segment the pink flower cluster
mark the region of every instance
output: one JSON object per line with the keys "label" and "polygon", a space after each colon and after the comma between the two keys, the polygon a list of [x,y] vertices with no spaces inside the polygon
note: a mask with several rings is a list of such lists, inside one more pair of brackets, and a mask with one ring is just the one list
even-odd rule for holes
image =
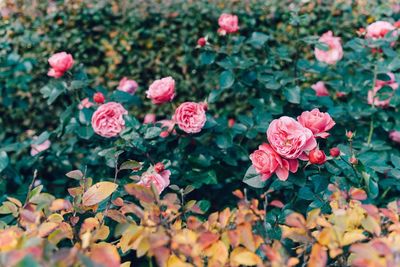
{"label": "pink flower cluster", "polygon": [[222,14],[221,14],[218,20],[218,24],[220,28],[219,27],[218,32],[220,35],[224,35],[237,32],[239,30],[238,21],[238,17],[235,15],[224,13]]}
{"label": "pink flower cluster", "polygon": [[[271,122],[267,131],[267,137],[269,144],[265,143],[259,146],[259,149],[253,152],[250,156],[253,166],[258,173],[261,174],[262,179],[265,180],[271,177],[275,173],[279,179],[284,181],[288,178],[289,172],[295,173],[299,167],[298,159],[305,160],[309,160],[310,151],[314,151],[317,146],[316,138],[327,138],[329,135],[328,131],[336,124],[328,113],[320,112],[317,108],[310,111],[305,111],[296,120],[290,117],[284,116]],[[315,156],[319,157],[318,162],[320,162],[321,156],[313,153],[313,161]]]}
{"label": "pink flower cluster", "polygon": [[66,71],[67,71],[73,67],[74,61],[72,55],[65,52],[61,52],[55,54],[48,59],[48,61],[51,67],[47,74],[51,77],[58,78],[62,77]]}
{"label": "pink flower cluster", "polygon": [[[157,190],[159,194],[167,187],[169,186],[170,182],[170,178],[171,172],[168,170],[164,170],[164,167],[162,163],[158,163],[152,168],[151,168],[141,175],[140,182],[139,180],[138,184],[143,185],[147,187],[151,187],[151,184],[153,184]],[[162,165],[162,168],[159,168],[159,165]]]}

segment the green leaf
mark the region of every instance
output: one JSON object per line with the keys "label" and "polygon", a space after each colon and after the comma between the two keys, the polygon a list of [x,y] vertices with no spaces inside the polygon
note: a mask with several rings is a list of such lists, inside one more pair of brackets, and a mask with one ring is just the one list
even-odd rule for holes
{"label": "green leaf", "polygon": [[145,139],[151,139],[155,138],[159,136],[162,130],[160,129],[162,128],[156,127],[151,127],[147,129],[144,136]]}
{"label": "green leaf", "polygon": [[225,89],[229,88],[234,84],[235,78],[232,72],[228,70],[224,71],[220,74],[219,82],[220,86],[221,89]]}
{"label": "green leaf", "polygon": [[39,263],[32,257],[34,256],[28,255],[25,257],[15,265],[13,266],[18,267],[40,267]]}
{"label": "green leaf", "polygon": [[316,48],[320,50],[327,51],[329,50],[329,45],[328,45],[325,43],[319,42],[315,44]]}
{"label": "green leaf", "polygon": [[209,65],[213,63],[215,61],[216,55],[214,52],[210,51],[206,51],[200,54],[200,61],[201,65]]}
{"label": "green leaf", "polygon": [[7,153],[4,151],[0,151],[0,172],[1,172],[7,167],[9,163],[9,159]]}
{"label": "green leaf", "polygon": [[260,48],[269,40],[269,36],[263,33],[259,32],[253,32],[250,38],[247,42],[251,45],[256,48]]}
{"label": "green leaf", "polygon": [[392,163],[395,167],[400,169],[400,157],[396,155],[392,154],[391,157],[391,161]]}
{"label": "green leaf", "polygon": [[299,87],[297,85],[296,87],[287,89],[286,88],[284,92],[286,99],[287,97],[288,102],[295,104],[300,104],[301,96],[301,92]]}
{"label": "green leaf", "polygon": [[243,179],[243,182],[252,187],[257,188],[264,188],[266,184],[266,181],[262,181],[261,179],[261,175],[257,173],[257,172],[252,165],[251,165],[246,172],[246,173]]}
{"label": "green leaf", "polygon": [[124,162],[120,165],[119,170],[139,170],[141,167],[142,166],[141,163],[133,160],[129,160]]}

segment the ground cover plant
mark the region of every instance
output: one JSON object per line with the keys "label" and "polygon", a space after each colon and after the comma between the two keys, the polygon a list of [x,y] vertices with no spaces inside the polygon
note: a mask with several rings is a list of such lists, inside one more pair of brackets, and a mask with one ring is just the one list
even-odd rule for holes
{"label": "ground cover plant", "polygon": [[5,1],[1,3],[0,122],[0,263],[7,266],[398,266],[400,166],[400,89],[400,57],[399,53],[400,5],[394,1],[371,2],[355,1],[259,1],[173,1],[166,3],[134,1],[69,1],[35,2],[31,5],[21,1]]}

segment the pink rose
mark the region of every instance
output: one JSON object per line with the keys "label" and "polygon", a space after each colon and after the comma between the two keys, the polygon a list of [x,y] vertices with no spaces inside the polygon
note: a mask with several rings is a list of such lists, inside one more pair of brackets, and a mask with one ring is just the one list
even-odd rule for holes
{"label": "pink rose", "polygon": [[264,143],[265,144],[260,145],[258,150],[254,151],[250,156],[252,164],[256,171],[262,175],[262,181],[266,180],[271,177],[275,172],[279,179],[283,181],[287,180],[289,173],[289,171],[293,173],[297,171],[298,167],[298,161],[293,159],[289,159],[289,160],[281,158],[268,144]]}
{"label": "pink rose", "polygon": [[298,122],[305,127],[311,130],[315,137],[327,138],[330,134],[326,132],[329,130],[336,124],[328,113],[321,112],[316,108],[311,111],[307,111],[303,112],[300,116],[297,117]]}
{"label": "pink rose", "polygon": [[56,78],[60,78],[67,71],[73,66],[74,62],[72,55],[65,52],[61,52],[55,54],[48,59],[48,61],[51,67],[49,71],[48,72],[48,76],[50,76]]}
{"label": "pink rose", "polygon": [[159,194],[170,184],[170,177],[171,173],[169,170],[165,170],[159,173],[155,172],[147,172],[143,173],[139,182],[137,183],[147,187],[151,187],[151,184],[154,184]]}
{"label": "pink rose", "polygon": [[329,96],[329,92],[326,87],[324,83],[325,82],[320,81],[310,87],[316,92],[316,96],[320,96],[318,97],[325,96]]}
{"label": "pink rose", "polygon": [[[379,107],[388,107],[391,99],[394,95],[394,91],[398,89],[399,85],[395,80],[395,77],[393,73],[390,72],[386,74],[390,77],[389,81],[376,80],[375,86],[373,90],[369,90],[368,93],[368,104],[373,105]],[[393,91],[386,93],[382,94],[383,98],[381,101],[380,96],[381,95],[377,94],[384,86],[390,87]]]}
{"label": "pink rose", "polygon": [[180,129],[187,133],[196,133],[200,132],[204,125],[206,121],[206,114],[204,106],[204,103],[184,102],[186,103],[182,103],[176,110],[173,119]]}
{"label": "pink rose", "polygon": [[172,101],[175,95],[175,82],[173,78],[171,77],[166,77],[159,80],[154,81],[150,86],[147,92],[146,91],[147,97],[147,98],[151,99],[153,104],[161,104],[167,102]]}
{"label": "pink rose", "polygon": [[155,123],[156,119],[156,115],[154,114],[149,114],[151,113],[145,115],[143,123],[146,124]]}
{"label": "pink rose", "polygon": [[391,131],[389,134],[389,138],[393,141],[399,143],[400,143],[400,131]]}
{"label": "pink rose", "polygon": [[78,108],[78,109],[82,110],[84,108],[89,108],[94,105],[93,103],[89,101],[89,98],[85,98],[79,103]]}
{"label": "pink rose", "polygon": [[172,120],[163,120],[156,122],[159,124],[161,124],[161,128],[165,129],[160,133],[160,137],[165,138],[169,136],[171,132],[172,134],[176,133],[175,129],[174,131],[175,122]]}
{"label": "pink rose", "polygon": [[317,143],[313,135],[312,131],[304,127],[298,122],[292,118],[285,116],[281,117],[281,118],[273,120],[269,126],[267,133],[267,137],[270,144],[273,149],[281,156],[287,159],[308,159],[304,152],[309,151],[316,147]]}
{"label": "pink rose", "polygon": [[[31,144],[31,150],[30,152],[31,156],[34,156],[41,152],[46,150],[51,146],[51,142],[48,140],[46,140],[40,144]],[[36,135],[34,138],[33,136],[33,140],[37,139]]]}
{"label": "pink rose", "polygon": [[396,29],[391,23],[384,21],[378,21],[369,25],[366,29],[366,38],[372,39],[374,40],[384,38],[387,33]]}
{"label": "pink rose", "polygon": [[318,61],[324,62],[327,64],[334,64],[338,61],[343,57],[343,50],[341,44],[341,38],[339,37],[334,37],[332,33],[332,31],[329,31],[325,33],[319,38],[319,42],[324,43],[329,47],[327,51],[318,49],[319,48],[315,48],[314,52],[316,57]]}
{"label": "pink rose", "polygon": [[125,122],[123,116],[128,114],[128,113],[121,104],[114,102],[109,102],[99,106],[97,110],[93,114],[91,122],[94,132],[101,136],[109,138],[118,135],[125,127]]}
{"label": "pink rose", "polygon": [[227,33],[234,33],[238,31],[239,30],[238,23],[238,18],[236,15],[228,14],[225,13],[219,16],[218,23],[220,27],[218,30],[218,31],[221,35],[225,35]]}
{"label": "pink rose", "polygon": [[117,90],[123,91],[130,94],[135,94],[136,90],[137,90],[138,86],[137,82],[134,80],[130,80],[126,77],[125,77],[120,80],[119,85],[117,88]]}

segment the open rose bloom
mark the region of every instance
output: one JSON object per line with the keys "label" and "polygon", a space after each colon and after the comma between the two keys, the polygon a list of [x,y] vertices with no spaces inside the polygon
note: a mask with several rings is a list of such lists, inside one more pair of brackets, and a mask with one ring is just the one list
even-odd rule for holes
{"label": "open rose bloom", "polygon": [[174,122],[177,124],[180,129],[187,133],[196,133],[200,132],[204,125],[206,121],[206,116],[205,107],[204,103],[184,102],[177,108],[173,117]]}
{"label": "open rose bloom", "polygon": [[121,104],[114,102],[109,102],[100,106],[93,114],[91,122],[94,132],[101,136],[108,138],[117,136],[125,127],[125,122],[123,116],[128,114],[128,113]]}
{"label": "open rose bloom", "polygon": [[147,92],[146,91],[147,97],[147,98],[151,99],[153,104],[161,104],[172,101],[175,95],[175,82],[173,78],[171,77],[166,77],[159,80],[154,81],[150,86]]}
{"label": "open rose bloom", "polygon": [[336,124],[328,113],[321,112],[316,108],[311,111],[306,111],[302,113],[299,117],[297,117],[298,122],[305,127],[311,130],[315,137],[327,138],[329,135],[328,131]]}
{"label": "open rose bloom", "polygon": [[117,88],[117,90],[123,91],[130,94],[135,94],[136,90],[137,90],[138,86],[137,82],[134,80],[130,80],[126,77],[125,77],[121,79]]}
{"label": "open rose bloom", "polygon": [[289,171],[293,173],[297,172],[298,166],[298,161],[291,159],[284,159],[273,150],[270,145],[264,143],[264,144],[260,145],[258,150],[254,151],[250,156],[253,165],[257,172],[261,174],[261,179],[266,180],[271,177],[275,172],[280,180],[287,180],[289,173]]}
{"label": "open rose bloom", "polygon": [[[390,23],[385,21],[378,21],[369,25],[366,29],[366,33],[365,37],[369,39],[374,39],[372,40],[380,39],[384,38],[387,33],[392,31],[396,30],[396,27]],[[394,34],[397,34],[395,31]]]}
{"label": "open rose bloom", "polygon": [[54,77],[55,78],[59,78],[63,76],[65,72],[72,68],[74,61],[72,55],[65,52],[61,52],[55,54],[48,59],[48,61],[51,67],[49,71],[48,72],[48,76]]}
{"label": "open rose bloom", "polygon": [[316,48],[315,48],[314,52],[317,59],[319,61],[323,62],[327,64],[334,64],[343,58],[343,51],[341,43],[341,39],[342,38],[333,36],[333,35],[332,31],[329,31],[325,33],[319,38],[319,42],[326,44],[329,47],[327,51]]}
{"label": "open rose bloom", "polygon": [[316,96],[320,97],[325,96],[329,96],[329,92],[324,83],[325,82],[320,81],[315,84],[314,84],[310,87],[315,91],[316,95]]}
{"label": "open rose bloom", "polygon": [[158,173],[154,171],[150,171],[143,173],[140,180],[138,184],[139,184],[143,185],[150,188],[152,183],[156,188],[159,194],[170,184],[170,177],[171,173],[169,170],[165,170],[159,173]]}
{"label": "open rose bloom", "polygon": [[218,24],[220,28],[218,29],[218,33],[222,35],[233,33],[237,32],[239,30],[238,21],[238,17],[235,15],[225,13],[221,15],[218,20]]}
{"label": "open rose bloom", "polygon": [[[395,80],[395,78],[394,74],[390,72],[386,74],[390,77],[390,80],[386,81],[378,80],[376,82],[373,90],[369,90],[368,93],[368,103],[375,106],[384,108],[389,106],[390,101],[394,94],[396,89],[398,89],[399,85]],[[389,90],[389,92],[381,93],[382,92],[384,87]]]}

